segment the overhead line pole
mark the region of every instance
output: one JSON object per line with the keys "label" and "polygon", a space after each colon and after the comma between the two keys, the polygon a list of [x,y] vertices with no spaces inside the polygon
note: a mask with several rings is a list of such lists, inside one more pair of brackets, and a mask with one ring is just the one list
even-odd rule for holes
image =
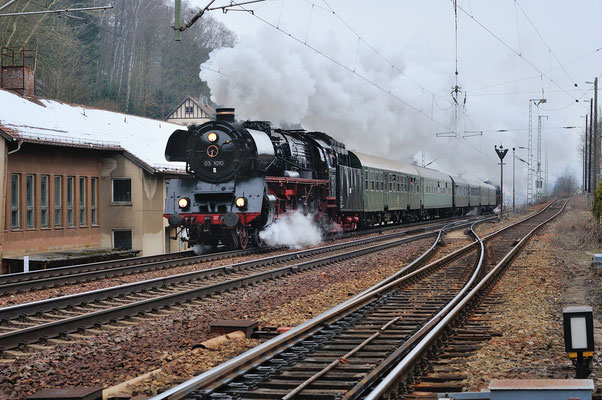
{"label": "overhead line pole", "polygon": [[594,180],[594,184],[593,188],[594,192],[598,189],[598,180],[600,173],[600,135],[598,132],[598,76],[594,80],[594,142],[594,168],[592,177]]}
{"label": "overhead line pole", "polygon": [[592,193],[592,169],[593,171],[592,162],[592,155],[594,146],[593,143],[593,99],[590,99],[590,126],[589,133],[590,139],[589,141],[590,145],[588,157],[589,161],[588,176],[588,193]]}
{"label": "overhead line pole", "polygon": [[584,150],[583,159],[584,157],[583,163],[584,161],[583,179],[584,193],[587,193],[589,189],[589,184],[588,180],[589,174],[589,165],[588,161],[589,149],[589,134],[588,123],[589,115],[586,114],[585,133]]}

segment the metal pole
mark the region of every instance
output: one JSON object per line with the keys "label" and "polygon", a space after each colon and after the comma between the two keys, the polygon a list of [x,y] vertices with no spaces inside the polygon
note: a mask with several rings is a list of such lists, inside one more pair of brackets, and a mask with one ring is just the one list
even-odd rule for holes
{"label": "metal pole", "polygon": [[590,135],[590,141],[589,139],[590,147],[588,157],[589,162],[588,175],[588,193],[592,193],[592,168],[593,170],[592,161],[592,155],[594,146],[593,145],[593,99],[590,99]]}
{"label": "metal pole", "polygon": [[594,81],[594,111],[593,115],[594,135],[594,142],[593,140],[594,148],[594,164],[593,175],[592,177],[594,181],[593,190],[594,191],[598,188],[598,176],[600,173],[600,138],[598,132],[598,127],[597,104],[597,98],[598,78],[596,77]]}
{"label": "metal pole", "polygon": [[533,165],[533,109],[531,102],[534,100],[529,100],[529,132],[528,137],[529,141],[527,147],[528,148],[527,161],[527,206],[533,202],[533,176],[531,172],[531,165]]}
{"label": "metal pole", "polygon": [[515,149],[513,146],[513,177],[512,181],[513,195],[513,200],[512,204],[513,212],[515,209],[515,157],[516,159],[515,153]]}
{"label": "metal pole", "polygon": [[504,166],[503,159],[508,151],[508,149],[504,149],[502,144],[499,148],[496,144],[494,147],[497,154],[500,159],[501,174],[500,187],[500,211],[499,220],[501,221],[503,217],[503,209],[504,203],[503,198],[504,200],[503,193],[503,164]]}
{"label": "metal pole", "polygon": [[588,117],[590,117],[586,114],[585,134],[584,157],[584,175],[583,179],[584,185],[584,193],[587,193],[589,188],[588,175],[589,177],[588,171],[589,165],[588,161],[589,147],[589,140],[588,135],[589,137],[588,126]]}
{"label": "metal pole", "polygon": [[500,200],[500,213],[499,220],[502,221],[503,215],[503,203],[504,205],[503,198],[504,200],[503,193],[503,168],[504,162],[503,164],[503,159],[500,159],[501,173],[500,195],[501,199]]}

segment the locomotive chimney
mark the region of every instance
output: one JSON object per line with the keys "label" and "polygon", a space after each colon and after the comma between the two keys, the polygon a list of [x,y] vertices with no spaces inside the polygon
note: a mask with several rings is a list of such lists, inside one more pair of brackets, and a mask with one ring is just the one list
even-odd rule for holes
{"label": "locomotive chimney", "polygon": [[230,122],[234,122],[235,120],[235,109],[233,108],[219,108],[217,109],[216,110],[216,120],[219,121]]}

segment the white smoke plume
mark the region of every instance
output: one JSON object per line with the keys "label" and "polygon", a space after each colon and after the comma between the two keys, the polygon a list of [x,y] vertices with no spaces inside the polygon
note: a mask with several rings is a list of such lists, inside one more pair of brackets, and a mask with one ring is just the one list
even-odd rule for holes
{"label": "white smoke plume", "polygon": [[[349,49],[344,49],[334,35],[325,35],[311,44],[372,82],[422,111],[423,115],[350,72],[269,27],[253,35],[245,36],[232,48],[224,48],[213,51],[207,63],[201,65],[200,77],[210,86],[213,100],[217,105],[235,107],[238,120],[251,119],[272,121],[276,126],[300,124],[306,129],[325,132],[344,143],[349,149],[404,162],[420,161],[422,150],[428,154],[426,162],[438,159],[432,167],[454,175],[459,174],[482,181],[498,177],[497,159],[492,149],[475,139],[440,138],[435,135],[452,125],[453,108],[440,99],[435,100],[410,81],[400,70],[394,69],[371,51],[361,47],[356,59],[349,57]],[[432,71],[421,71],[421,76],[428,81],[453,83],[447,70],[435,64]],[[401,69],[406,65],[398,50],[385,51],[388,59]],[[442,123],[443,127],[432,122],[425,114]]]}
{"label": "white smoke plume", "polygon": [[304,215],[300,210],[286,213],[281,216],[272,224],[260,232],[260,238],[264,240],[268,245],[273,246],[282,245],[297,249],[307,246],[316,245],[320,243],[322,239],[320,231],[312,216],[310,215]]}

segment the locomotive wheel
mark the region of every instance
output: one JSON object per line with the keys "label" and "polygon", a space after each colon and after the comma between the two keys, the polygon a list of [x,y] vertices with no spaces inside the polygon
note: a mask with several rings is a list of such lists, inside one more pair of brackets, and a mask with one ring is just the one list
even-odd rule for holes
{"label": "locomotive wheel", "polygon": [[255,244],[258,248],[265,247],[266,245],[265,241],[259,236],[260,230],[258,229],[254,229],[253,232],[252,237],[253,235],[253,240]]}
{"label": "locomotive wheel", "polygon": [[250,239],[249,231],[248,227],[244,226],[239,226],[236,228],[236,232],[238,237],[238,241],[240,244],[240,248],[243,249],[247,249]]}

